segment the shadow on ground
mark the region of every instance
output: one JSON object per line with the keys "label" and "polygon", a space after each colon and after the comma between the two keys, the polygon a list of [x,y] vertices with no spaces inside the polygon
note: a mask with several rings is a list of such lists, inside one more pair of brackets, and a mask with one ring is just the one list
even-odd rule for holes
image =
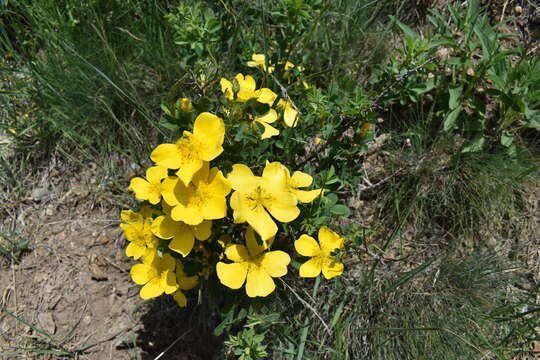
{"label": "shadow on ground", "polygon": [[221,338],[214,336],[213,331],[217,324],[215,315],[205,313],[201,306],[193,306],[181,309],[169,296],[161,296],[148,305],[147,311],[140,319],[142,326],[137,333],[136,343],[142,350],[142,360],[153,360],[165,351],[160,359],[175,360],[203,360],[212,359],[217,351],[222,345]]}

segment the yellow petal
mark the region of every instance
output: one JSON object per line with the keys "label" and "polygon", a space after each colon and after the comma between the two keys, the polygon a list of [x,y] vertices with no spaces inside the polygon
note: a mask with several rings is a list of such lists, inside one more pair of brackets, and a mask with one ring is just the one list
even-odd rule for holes
{"label": "yellow petal", "polygon": [[129,187],[130,190],[134,192],[136,198],[140,200],[148,200],[151,195],[154,186],[148,182],[144,179],[139,177],[134,177],[136,178],[131,179]]}
{"label": "yellow petal", "polygon": [[198,185],[201,181],[203,182],[207,182],[210,172],[209,162],[203,160],[201,168],[194,174],[191,181],[192,181],[195,186],[199,186]]}
{"label": "yellow petal", "polygon": [[161,281],[160,278],[153,278],[141,288],[140,293],[141,298],[146,300],[152,298],[157,297],[163,294],[164,290],[161,285]]}
{"label": "yellow petal", "polygon": [[334,261],[332,258],[325,258],[322,262],[322,270],[323,276],[327,279],[331,279],[342,274],[344,270],[344,266],[342,263]]}
{"label": "yellow petal", "polygon": [[181,307],[186,307],[187,305],[187,299],[185,295],[179,290],[172,294],[172,296],[175,302]]}
{"label": "yellow petal", "polygon": [[[179,178],[175,176],[170,176],[163,181],[161,185],[162,195],[166,203],[170,206],[174,206],[178,204],[178,200],[175,194],[175,189],[179,180]],[[164,209],[165,212],[170,212],[170,209]]]}
{"label": "yellow petal", "polygon": [[222,262],[218,262],[216,266],[216,272],[219,279],[222,284],[232,289],[239,289],[243,284],[246,278],[248,267],[248,263],[238,263],[226,264]]}
{"label": "yellow petal", "polygon": [[263,126],[264,130],[260,138],[264,140],[264,139],[271,138],[271,137],[279,135],[279,130],[278,130],[272,126],[264,122],[260,122],[256,120],[255,121]]}
{"label": "yellow petal", "polygon": [[210,197],[205,200],[203,204],[202,210],[204,214],[204,218],[212,220],[220,219],[225,217],[227,212],[226,200],[225,196],[219,196],[217,197]]}
{"label": "yellow petal", "polygon": [[168,253],[163,255],[160,262],[160,270],[163,271],[169,271],[173,272],[175,269],[176,265],[176,261],[174,257],[170,254],[169,255]]}
{"label": "yellow petal", "polygon": [[325,225],[319,229],[318,237],[321,249],[325,254],[330,255],[331,252],[337,249],[343,248],[343,244],[344,240],[336,233],[327,227]]}
{"label": "yellow petal", "polygon": [[278,229],[274,221],[266,211],[261,205],[257,205],[254,209],[246,209],[245,214],[246,220],[260,236],[262,240],[266,240],[276,235]]}
{"label": "yellow petal", "polygon": [[271,90],[267,88],[262,88],[256,91],[257,101],[264,104],[269,104],[267,105],[272,106],[275,101],[277,97],[277,94],[276,94]]}
{"label": "yellow petal", "polygon": [[201,224],[195,226],[191,226],[191,229],[196,239],[200,240],[201,241],[207,240],[211,235],[211,233],[212,221],[208,220],[204,220]]}
{"label": "yellow petal", "polygon": [[315,257],[310,259],[300,266],[299,273],[300,277],[306,277],[310,278],[312,277],[316,277],[321,273],[322,263],[322,259],[318,257]]}
{"label": "yellow petal", "polygon": [[263,241],[262,240],[260,245],[256,238],[254,230],[251,226],[246,229],[245,235],[245,239],[248,251],[251,258],[255,258],[256,257],[265,250],[267,249],[267,242]]}
{"label": "yellow petal", "polygon": [[280,191],[284,191],[287,181],[287,171],[286,167],[279,162],[269,162],[267,161],[264,168],[262,176],[264,180],[266,186],[269,190]]}
{"label": "yellow petal", "polygon": [[246,222],[245,199],[238,191],[235,191],[231,196],[230,201],[230,205],[233,210],[233,215],[234,223],[237,223],[235,224]]}
{"label": "yellow petal", "polygon": [[131,210],[122,210],[121,213],[121,220],[126,223],[133,222],[134,222],[143,218],[142,217],[139,213],[134,212]]}
{"label": "yellow petal", "polygon": [[247,248],[243,245],[236,244],[232,244],[225,247],[225,254],[229,260],[240,263],[248,261],[250,259],[249,254]]}
{"label": "yellow petal", "polygon": [[275,284],[269,274],[264,271],[264,269],[256,267],[250,270],[247,275],[246,286],[246,292],[249,297],[255,297],[259,296],[264,297],[268,295],[273,292],[275,288]]}
{"label": "yellow petal", "polygon": [[290,180],[290,185],[295,188],[306,187],[310,186],[313,182],[313,178],[308,174],[300,171],[295,171],[292,176]]}
{"label": "yellow petal", "polygon": [[[274,201],[270,202],[265,202],[265,206],[273,217],[277,219],[278,221],[286,223],[294,220],[300,215],[300,211],[296,205],[296,199],[292,193],[283,193],[280,198]],[[292,197],[293,200],[287,199],[288,197]]]}
{"label": "yellow petal", "polygon": [[319,255],[321,251],[319,245],[314,238],[305,234],[302,234],[299,239],[295,241],[294,245],[296,250],[300,255],[305,256],[313,257]]}
{"label": "yellow petal", "polygon": [[258,65],[256,66],[261,66],[265,64],[265,55],[263,54],[252,54],[252,60]]}
{"label": "yellow petal", "polygon": [[179,253],[185,258],[191,251],[194,245],[195,241],[194,235],[189,229],[186,225],[185,230],[180,232],[175,235],[169,244],[169,249]]}
{"label": "yellow petal", "polygon": [[199,159],[195,158],[187,158],[182,164],[180,169],[175,173],[187,188],[192,179],[195,173],[201,169],[203,165],[203,161]]}
{"label": "yellow petal", "polygon": [[127,247],[126,250],[126,256],[131,257],[132,257],[136,260],[142,257],[145,253],[147,249],[146,246],[142,245],[138,242],[130,242]]}
{"label": "yellow petal", "polygon": [[255,122],[256,121],[269,124],[275,122],[279,117],[277,113],[274,109],[270,109],[267,113],[262,116],[255,118]]}
{"label": "yellow petal", "polygon": [[208,112],[203,112],[195,119],[193,135],[196,140],[200,157],[203,161],[211,161],[221,154],[223,150],[222,145],[224,140],[225,128],[223,120],[219,117]]}
{"label": "yellow petal", "polygon": [[322,189],[318,189],[314,190],[308,191],[297,190],[293,191],[299,201],[303,203],[308,203],[312,202],[315,198],[319,197],[322,193]]}
{"label": "yellow petal", "polygon": [[158,145],[152,152],[150,158],[158,165],[160,165],[170,169],[177,169],[181,166],[182,162],[182,157],[177,144],[171,144],[167,143]]}
{"label": "yellow petal", "polygon": [[202,223],[204,219],[202,215],[201,209],[198,208],[186,207],[181,204],[179,204],[173,208],[171,212],[171,219],[178,221],[182,221],[189,225],[198,225]]}
{"label": "yellow petal", "polygon": [[298,112],[290,105],[285,108],[284,113],[284,121],[287,127],[296,127],[298,122]]}
{"label": "yellow petal", "polygon": [[289,61],[287,61],[284,66],[284,70],[286,71],[290,69],[295,67],[294,63],[293,63]]}
{"label": "yellow petal", "polygon": [[279,277],[283,276],[287,274],[287,267],[291,260],[290,256],[286,253],[282,251],[272,251],[263,254],[263,256],[261,264],[265,271],[272,277]]}
{"label": "yellow petal", "polygon": [[179,232],[181,223],[174,221],[170,217],[166,216],[160,216],[153,220],[151,228],[152,233],[160,238],[165,239],[169,239],[175,236]]}
{"label": "yellow petal", "polygon": [[174,272],[172,271],[166,271],[164,275],[161,280],[162,280],[162,284],[161,285],[163,289],[163,291],[167,294],[171,294],[175,292],[179,287],[176,281],[176,277]]}
{"label": "yellow petal", "polygon": [[130,269],[130,274],[133,281],[137,284],[142,285],[154,278],[157,274],[156,270],[152,266],[145,264],[136,264]]}
{"label": "yellow petal", "polygon": [[231,189],[231,185],[229,181],[224,177],[222,172],[218,168],[214,167],[210,171],[208,178],[209,183],[208,190],[212,192],[213,194],[221,196],[226,196],[230,193]]}
{"label": "yellow petal", "polygon": [[147,169],[146,173],[146,177],[148,181],[152,184],[159,184],[162,180],[168,176],[168,172],[166,167],[157,165],[159,166],[154,166]]}
{"label": "yellow petal", "polygon": [[251,92],[255,91],[256,87],[256,83],[253,77],[249,75],[243,76],[242,74],[238,74],[234,77],[238,82],[240,86],[241,90],[246,91],[251,91]]}
{"label": "yellow petal", "polygon": [[234,164],[233,169],[227,176],[227,180],[230,182],[232,189],[237,190],[244,192],[251,192],[254,188],[258,186],[260,182],[259,178],[253,175],[252,171],[246,165],[240,164]]}
{"label": "yellow petal", "polygon": [[230,100],[232,101],[234,99],[233,84],[228,80],[224,78],[221,78],[220,81],[221,90],[225,97]]}
{"label": "yellow petal", "polygon": [[177,274],[177,282],[179,286],[179,289],[184,290],[189,290],[193,288],[198,285],[199,279],[198,275],[187,277],[189,276],[178,276]]}

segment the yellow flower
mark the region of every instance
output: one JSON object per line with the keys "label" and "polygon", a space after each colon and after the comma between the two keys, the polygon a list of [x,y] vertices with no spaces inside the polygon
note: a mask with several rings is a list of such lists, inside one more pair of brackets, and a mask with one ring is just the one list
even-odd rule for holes
{"label": "yellow flower", "polygon": [[209,169],[209,162],[204,162],[203,167],[192,177],[192,182],[187,186],[176,178],[170,177],[163,182],[163,196],[165,201],[172,207],[171,214],[171,218],[176,221],[182,221],[190,225],[198,225],[204,220],[213,220],[225,217],[227,209],[226,202],[226,197],[229,193],[231,189],[230,183],[216,167]]}
{"label": "yellow flower", "polygon": [[252,57],[252,61],[249,61],[245,64],[249,67],[258,67],[265,71],[269,73],[273,73],[274,67],[272,66],[268,67],[266,64],[266,58],[264,54],[253,54]]}
{"label": "yellow flower", "polygon": [[158,244],[158,239],[152,234],[151,229],[152,219],[142,217],[141,215],[130,210],[125,210],[120,214],[123,221],[120,226],[124,232],[125,236],[129,243],[126,249],[126,256],[132,257],[136,260],[142,257],[144,259],[154,254]]}
{"label": "yellow flower", "polygon": [[174,293],[178,288],[174,271],[175,267],[175,259],[169,254],[165,254],[162,258],[156,254],[145,262],[133,266],[130,272],[132,279],[137,285],[144,285],[140,291],[141,298],[146,299],[157,297],[163,294],[163,293],[170,294]]}
{"label": "yellow flower", "polygon": [[187,306],[187,299],[181,290],[187,290],[191,289],[196,286],[197,286],[199,279],[198,275],[192,276],[187,276],[183,269],[183,265],[181,261],[177,260],[176,265],[176,277],[177,283],[179,287],[178,290],[171,294],[173,298],[181,308]]}
{"label": "yellow flower", "polygon": [[316,137],[315,139],[315,143],[316,145],[320,145],[322,141],[320,137]]}
{"label": "yellow flower", "polygon": [[179,253],[185,257],[191,252],[195,242],[195,238],[201,241],[207,240],[211,234],[212,221],[203,221],[197,226],[190,226],[180,221],[179,222],[175,221],[168,216],[160,216],[152,222],[151,231],[160,238],[165,239],[172,239],[168,245],[169,249]]}
{"label": "yellow flower", "polygon": [[329,279],[341,275],[345,269],[343,264],[335,261],[335,256],[330,255],[337,249],[342,249],[344,241],[340,236],[327,227],[320,227],[318,237],[320,245],[310,236],[303,234],[294,244],[296,250],[303,256],[311,257],[311,259],[301,265],[299,271],[301,277],[317,277],[322,271],[324,278]]}
{"label": "yellow flower", "polygon": [[151,154],[151,159],[157,164],[172,169],[180,169],[177,174],[184,184],[187,186],[196,172],[202,168],[203,162],[213,160],[222,153],[225,130],[224,124],[222,119],[208,112],[203,112],[195,119],[193,133],[184,130],[183,136],[174,144],[162,144],[156,147]]}
{"label": "yellow flower", "polygon": [[142,178],[138,177],[131,179],[130,184],[128,190],[135,192],[135,197],[140,200],[148,200],[152,204],[157,204],[161,199],[161,180],[167,177],[167,168],[158,165],[148,168],[146,172],[146,180]]}
{"label": "yellow flower", "polygon": [[283,118],[285,123],[287,127],[296,127],[298,123],[298,113],[294,108],[291,101],[282,99],[278,101],[278,107],[280,107],[283,111]]}
{"label": "yellow flower", "polygon": [[225,253],[228,259],[234,262],[229,264],[222,262],[218,262],[216,266],[216,270],[218,277],[222,284],[232,289],[239,289],[246,282],[246,292],[249,297],[266,296],[273,292],[275,288],[275,284],[272,277],[279,277],[284,276],[287,272],[287,266],[290,262],[290,258],[288,254],[282,251],[276,251],[264,252],[265,246],[257,244],[253,230],[249,227],[245,234],[247,247],[243,245],[236,244],[227,246]]}
{"label": "yellow flower", "polygon": [[235,97],[234,86],[232,82],[224,78],[220,78],[221,91],[227,99],[232,101],[234,100],[238,102],[243,103],[253,98],[256,98],[258,102],[265,104],[272,105],[277,96],[274,92],[267,88],[263,88],[256,90],[256,81],[252,76],[239,73],[235,77],[239,87]]}
{"label": "yellow flower", "polygon": [[291,193],[286,191],[287,179],[285,171],[275,163],[271,164],[267,163],[262,177],[254,176],[250,169],[246,166],[242,164],[235,164],[231,173],[228,174],[228,178],[234,191],[230,200],[230,204],[233,210],[234,223],[239,223],[248,222],[261,237],[264,241],[276,235],[277,227],[269,213],[280,222],[289,222],[297,218],[300,212],[296,205],[297,203],[296,197]]}
{"label": "yellow flower", "polygon": [[291,177],[287,168],[278,162],[268,163],[267,161],[267,165],[269,164],[277,168],[282,168],[286,175],[286,190],[294,194],[298,200],[303,203],[308,203],[312,202],[315,198],[321,195],[323,189],[318,189],[309,191],[299,190],[299,188],[311,186],[313,179],[309,174],[298,171],[295,171]]}

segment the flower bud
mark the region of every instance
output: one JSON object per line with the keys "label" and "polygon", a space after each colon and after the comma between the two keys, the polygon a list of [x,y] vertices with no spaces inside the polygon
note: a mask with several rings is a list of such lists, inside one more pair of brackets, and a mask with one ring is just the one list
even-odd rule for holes
{"label": "flower bud", "polygon": [[189,98],[188,98],[185,97],[180,99],[180,108],[183,112],[187,113],[191,113],[192,111],[192,104]]}

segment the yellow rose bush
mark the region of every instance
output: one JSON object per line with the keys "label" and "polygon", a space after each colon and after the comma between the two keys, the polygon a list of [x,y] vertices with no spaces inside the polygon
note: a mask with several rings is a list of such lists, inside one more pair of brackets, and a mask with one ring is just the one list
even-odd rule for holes
{"label": "yellow rose bush", "polygon": [[[187,306],[191,289],[211,282],[227,289],[235,296],[267,297],[282,285],[276,279],[295,275],[304,278],[323,277],[330,280],[343,273],[345,267],[341,260],[346,240],[330,229],[331,213],[341,205],[331,201],[333,195],[321,188],[333,184],[332,175],[328,170],[313,175],[313,167],[305,162],[300,168],[295,168],[305,154],[308,142],[319,135],[320,125],[307,112],[304,120],[295,100],[307,94],[299,75],[305,69],[288,61],[269,64],[263,54],[254,54],[247,66],[265,75],[238,73],[233,78],[222,77],[214,90],[218,97],[193,98],[183,97],[174,103],[162,106],[168,129],[172,130],[173,141],[158,144],[150,154],[151,163],[144,175],[131,178],[128,188],[140,203],[140,211],[123,210],[121,226],[127,241],[126,255],[139,263],[133,265],[130,273],[133,281],[140,286],[140,296],[145,300],[169,294],[180,307]],[[319,229],[318,242],[305,232],[313,232]],[[311,188],[315,182],[320,188]],[[328,204],[334,207],[328,212]],[[306,257],[310,258],[298,265]]]}

